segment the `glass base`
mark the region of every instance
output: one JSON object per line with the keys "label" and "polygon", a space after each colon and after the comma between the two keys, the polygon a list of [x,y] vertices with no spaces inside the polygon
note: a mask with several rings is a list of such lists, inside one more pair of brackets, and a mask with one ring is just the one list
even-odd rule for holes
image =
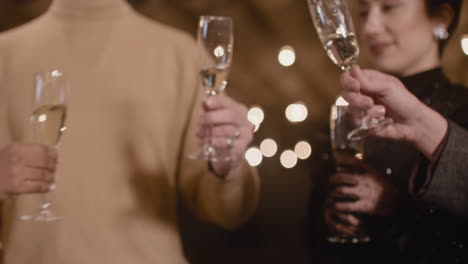
{"label": "glass base", "polygon": [[35,215],[30,215],[32,216],[27,215],[21,216],[20,219],[24,221],[35,221],[48,222],[59,221],[63,219],[63,218],[54,214],[51,209],[51,204],[50,202],[46,202],[39,208],[39,212]]}
{"label": "glass base", "polygon": [[51,212],[50,211],[48,212],[41,212],[39,215],[35,216],[21,216],[20,219],[24,221],[30,221],[49,222],[53,222],[63,220],[63,218],[55,215]]}
{"label": "glass base", "polygon": [[363,235],[351,237],[343,235],[335,235],[327,237],[327,241],[330,243],[337,244],[360,244],[369,243],[371,240],[370,236],[366,235]]}
{"label": "glass base", "polygon": [[388,125],[393,123],[393,119],[389,118],[379,119],[372,118],[367,120],[363,120],[363,121],[362,125],[358,128],[355,129],[348,133],[347,138],[351,141],[357,141],[361,140],[366,137],[371,135],[371,131],[375,132],[384,128]]}

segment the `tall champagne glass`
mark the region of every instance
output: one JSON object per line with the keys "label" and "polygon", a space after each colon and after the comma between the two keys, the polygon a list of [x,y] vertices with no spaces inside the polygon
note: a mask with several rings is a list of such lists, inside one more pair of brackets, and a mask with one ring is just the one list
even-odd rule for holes
{"label": "tall champagne glass", "polygon": [[[330,119],[330,136],[333,153],[336,165],[336,172],[343,172],[352,173],[357,168],[349,167],[350,160],[352,160],[351,164],[360,164],[363,162],[364,154],[364,140],[351,140],[347,137],[348,133],[356,128],[356,122],[352,115],[348,114],[348,109],[347,102],[340,97],[335,104],[331,106]],[[370,236],[366,232],[365,226],[362,223],[358,228],[356,234],[352,236],[341,233],[335,230],[331,230],[331,234],[327,238],[327,240],[332,243],[366,243],[370,241]],[[343,197],[342,199],[347,200],[352,198]],[[357,217],[361,216],[357,214],[353,214]]]}
{"label": "tall champagne glass", "polygon": [[[201,16],[199,22],[197,40],[198,49],[200,57],[200,75],[204,90],[207,96],[214,96],[220,93],[226,88],[229,69],[231,65],[233,49],[233,23],[231,17],[207,16]],[[226,150],[216,148],[209,142],[203,145],[202,149],[195,153],[189,155],[189,158],[214,161],[218,161],[221,159],[228,159]]]}
{"label": "tall champagne glass", "polygon": [[[34,142],[51,146],[58,148],[60,140],[66,129],[65,125],[67,108],[67,99],[69,92],[69,86],[66,74],[57,69],[41,73],[35,74],[35,83],[33,93],[33,107],[31,117],[32,134]],[[56,221],[62,219],[54,213],[52,209],[52,204],[47,194],[43,194],[42,204],[38,207],[38,211],[36,215],[25,215],[21,216],[21,220],[44,221]]]}
{"label": "tall champagne glass", "polygon": [[[359,49],[352,19],[346,0],[307,0],[314,25],[320,40],[327,54],[334,64],[344,71],[349,71],[356,62],[359,54]],[[364,114],[359,127],[349,132],[348,137],[352,140],[358,140],[369,135],[369,130],[373,130],[380,129],[394,121],[389,118],[378,119],[369,117]]]}

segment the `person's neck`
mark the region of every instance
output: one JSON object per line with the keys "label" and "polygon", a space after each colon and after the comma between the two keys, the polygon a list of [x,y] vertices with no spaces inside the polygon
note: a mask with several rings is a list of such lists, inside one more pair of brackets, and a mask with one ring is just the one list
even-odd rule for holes
{"label": "person's neck", "polygon": [[50,8],[50,11],[58,15],[68,17],[89,17],[96,16],[100,17],[117,13],[128,6],[125,0],[54,0]]}
{"label": "person's neck", "polygon": [[396,75],[401,78],[407,77],[433,69],[440,67],[441,63],[439,51],[439,47],[436,42],[432,45],[426,51],[423,56],[413,61],[400,71]]}

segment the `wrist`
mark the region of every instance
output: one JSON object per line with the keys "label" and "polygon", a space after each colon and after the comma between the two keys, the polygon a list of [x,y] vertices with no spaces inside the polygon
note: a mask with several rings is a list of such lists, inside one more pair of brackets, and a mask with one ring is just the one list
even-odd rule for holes
{"label": "wrist", "polygon": [[240,166],[239,162],[235,160],[227,160],[225,161],[209,162],[209,168],[211,171],[217,178],[225,180],[232,178],[232,176],[236,170],[236,168]]}
{"label": "wrist", "polygon": [[444,138],[448,128],[448,123],[446,119],[441,115],[437,112],[430,108],[424,105],[419,113],[418,117],[414,121],[412,125],[410,126],[411,134],[409,141],[414,144],[417,149],[424,154],[427,158],[431,160],[436,150]]}

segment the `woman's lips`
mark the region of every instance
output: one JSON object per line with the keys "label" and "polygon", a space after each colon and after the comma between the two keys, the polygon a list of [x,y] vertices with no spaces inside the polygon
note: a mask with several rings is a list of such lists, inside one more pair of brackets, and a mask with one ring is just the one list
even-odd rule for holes
{"label": "woman's lips", "polygon": [[386,49],[392,45],[389,43],[378,43],[376,44],[372,44],[370,47],[370,51],[371,49],[372,54],[376,55],[380,55],[385,52]]}

